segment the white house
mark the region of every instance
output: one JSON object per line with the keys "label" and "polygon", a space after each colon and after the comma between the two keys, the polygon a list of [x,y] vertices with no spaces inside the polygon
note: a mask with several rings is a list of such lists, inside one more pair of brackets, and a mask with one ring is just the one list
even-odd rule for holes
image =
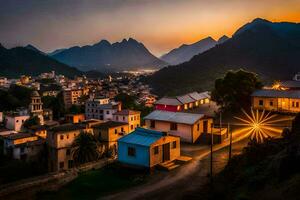
{"label": "white house", "polygon": [[13,130],[18,132],[22,130],[22,127],[25,121],[31,117],[28,115],[23,115],[14,113],[10,113],[5,116],[5,127],[8,129]]}

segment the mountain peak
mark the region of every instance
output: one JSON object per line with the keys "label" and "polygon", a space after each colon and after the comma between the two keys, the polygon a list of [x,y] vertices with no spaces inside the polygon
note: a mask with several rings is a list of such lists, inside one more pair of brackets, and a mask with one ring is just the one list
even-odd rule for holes
{"label": "mountain peak", "polygon": [[41,54],[45,54],[45,53],[41,51],[37,48],[34,46],[30,44],[29,44],[24,47],[24,48],[37,52]]}
{"label": "mountain peak", "polygon": [[234,36],[235,36],[243,32],[251,29],[259,25],[267,25],[273,23],[265,19],[259,18],[257,18],[248,23],[243,26],[236,31],[233,35]]}
{"label": "mountain peak", "polygon": [[223,36],[219,38],[217,42],[218,44],[222,44],[223,43],[229,39],[229,37],[225,35],[223,35]]}
{"label": "mountain peak", "polygon": [[93,45],[96,46],[108,46],[112,44],[107,40],[104,39],[99,42]]}
{"label": "mountain peak", "polygon": [[256,18],[250,23],[269,23],[271,22],[267,20],[262,18]]}

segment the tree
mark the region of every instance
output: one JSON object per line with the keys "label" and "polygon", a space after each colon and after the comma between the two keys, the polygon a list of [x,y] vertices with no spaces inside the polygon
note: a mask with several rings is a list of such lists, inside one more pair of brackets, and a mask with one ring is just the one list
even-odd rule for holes
{"label": "tree", "polygon": [[91,133],[85,132],[81,132],[76,138],[73,143],[72,146],[72,153],[75,164],[78,165],[97,160],[99,157],[98,145],[97,140]]}
{"label": "tree", "polygon": [[222,110],[236,110],[242,108],[248,108],[251,104],[251,94],[257,89],[262,88],[262,84],[258,77],[255,73],[249,72],[242,70],[236,71],[228,71],[224,78],[220,78],[215,81],[215,87],[212,93],[212,100],[216,101],[217,104],[220,105]]}
{"label": "tree", "polygon": [[53,111],[53,115],[54,119],[58,119],[65,114],[65,106],[64,104],[62,92],[60,92],[57,96],[57,97],[48,96],[42,97],[43,106],[44,108],[48,108],[52,110]]}
{"label": "tree", "polygon": [[40,125],[40,118],[37,116],[33,116],[35,117],[32,117],[26,120],[23,125],[25,128],[28,128],[32,126],[39,125]]}

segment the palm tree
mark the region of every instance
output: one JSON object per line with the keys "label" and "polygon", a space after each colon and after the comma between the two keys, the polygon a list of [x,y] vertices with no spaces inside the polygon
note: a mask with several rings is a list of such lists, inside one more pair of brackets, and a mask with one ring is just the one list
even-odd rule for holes
{"label": "palm tree", "polygon": [[76,165],[78,165],[89,162],[97,160],[99,157],[98,145],[97,140],[91,133],[85,132],[81,132],[76,138],[73,143],[72,146],[72,151],[73,159]]}

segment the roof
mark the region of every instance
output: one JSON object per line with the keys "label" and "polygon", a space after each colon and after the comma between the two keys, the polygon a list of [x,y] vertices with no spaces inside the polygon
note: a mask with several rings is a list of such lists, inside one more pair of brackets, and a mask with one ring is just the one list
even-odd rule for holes
{"label": "roof", "polygon": [[175,98],[172,98],[164,97],[160,99],[155,102],[155,104],[171,105],[178,106],[178,105],[182,105],[182,103]]}
{"label": "roof", "polygon": [[205,116],[204,114],[185,113],[181,112],[171,112],[167,111],[155,110],[145,117],[144,119],[155,120],[160,121],[164,121],[178,123],[187,124],[191,125],[196,123],[199,120]]}
{"label": "roof", "polygon": [[275,97],[288,98],[300,98],[300,91],[296,90],[255,90],[257,91],[253,92],[251,96],[262,97],[270,97],[277,98]]}
{"label": "roof", "polygon": [[178,96],[177,95],[177,99],[182,103],[185,104],[186,103],[190,103],[196,101],[187,94],[186,95]]}
{"label": "roof", "polygon": [[102,129],[111,128],[118,127],[126,125],[127,125],[129,124],[122,122],[108,121],[103,123],[97,124],[92,126],[92,128],[98,128]]}
{"label": "roof", "polygon": [[45,125],[34,125],[28,128],[31,130],[37,131],[42,130],[46,130],[47,128],[47,126]]}
{"label": "roof", "polygon": [[64,131],[69,132],[67,131],[79,130],[84,129],[87,127],[81,124],[64,124],[62,125],[56,126],[50,129],[51,131],[56,132]]}
{"label": "roof", "polygon": [[11,134],[5,135],[2,137],[9,140],[13,140],[26,138],[36,136],[29,133],[13,133]]}
{"label": "roof", "polygon": [[30,146],[36,146],[45,144],[46,140],[42,138],[38,138],[37,140],[31,141],[27,141],[27,142],[15,145],[14,145],[15,147]]}
{"label": "roof", "polygon": [[290,80],[286,81],[284,81],[280,83],[280,86],[290,88],[300,88],[300,81]]}
{"label": "roof", "polygon": [[113,115],[129,115],[140,114],[140,111],[131,110],[125,109],[126,110],[122,110],[114,113]]}
{"label": "roof", "polygon": [[119,142],[131,144],[145,146],[149,146],[154,143],[161,138],[165,136],[165,134],[161,132],[147,129],[141,128],[136,128],[133,132],[129,134],[124,136],[117,141]]}
{"label": "roof", "polygon": [[40,97],[39,93],[35,90],[31,93],[31,97]]}
{"label": "roof", "polygon": [[191,93],[187,94],[192,98],[198,101],[198,100],[207,99],[205,98],[210,98],[210,96],[208,92],[208,91],[200,93],[196,92]]}

